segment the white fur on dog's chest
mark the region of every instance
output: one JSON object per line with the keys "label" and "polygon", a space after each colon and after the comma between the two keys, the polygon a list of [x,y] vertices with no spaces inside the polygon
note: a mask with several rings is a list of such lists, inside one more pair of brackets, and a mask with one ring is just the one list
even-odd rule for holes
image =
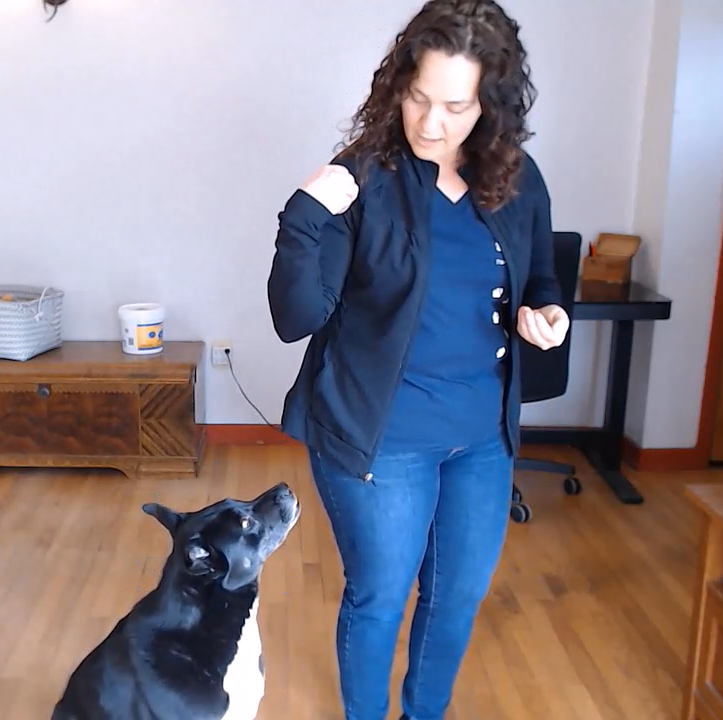
{"label": "white fur on dog's chest", "polygon": [[250,616],[246,621],[237,648],[237,652],[225,675],[223,686],[229,697],[229,707],[222,720],[255,720],[265,689],[265,681],[260,669],[260,659],[262,648],[257,619],[258,597],[251,610]]}

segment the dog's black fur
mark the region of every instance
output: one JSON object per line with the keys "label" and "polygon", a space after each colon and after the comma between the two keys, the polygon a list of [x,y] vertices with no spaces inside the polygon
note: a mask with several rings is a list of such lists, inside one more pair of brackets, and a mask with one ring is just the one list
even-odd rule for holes
{"label": "dog's black fur", "polygon": [[227,499],[195,512],[179,513],[157,503],[145,504],[142,509],[163,524],[170,533],[174,544],[157,587],[134,606],[99,646],[84,659],[70,677],[65,692],[53,711],[52,720],[221,720],[229,705],[229,697],[223,686],[226,670],[234,657],[243,627],[257,596],[259,574],[266,559],[281,545],[301,513],[296,496],[282,483],[249,502]]}

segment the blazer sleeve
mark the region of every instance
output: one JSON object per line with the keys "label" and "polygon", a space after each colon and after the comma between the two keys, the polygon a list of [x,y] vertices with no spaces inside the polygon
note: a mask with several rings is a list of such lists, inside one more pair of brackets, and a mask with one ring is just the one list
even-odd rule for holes
{"label": "blazer sleeve", "polygon": [[332,315],[339,301],[350,263],[355,239],[353,215],[356,211],[356,202],[344,214],[334,215],[322,204],[303,190],[297,189],[279,215],[279,225],[270,275],[267,284],[268,299],[274,328],[280,339],[286,343],[296,342],[319,331]]}
{"label": "blazer sleeve", "polygon": [[536,166],[532,163],[536,177],[533,193],[534,203],[532,229],[530,269],[526,286],[523,293],[522,304],[537,309],[550,304],[562,305],[561,290],[557,280],[555,271],[553,237],[551,221],[551,199],[543,178]]}

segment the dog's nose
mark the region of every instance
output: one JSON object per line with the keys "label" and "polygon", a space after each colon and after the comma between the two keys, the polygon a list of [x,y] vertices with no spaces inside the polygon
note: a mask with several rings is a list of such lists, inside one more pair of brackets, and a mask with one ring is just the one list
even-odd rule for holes
{"label": "dog's nose", "polygon": [[286,498],[292,496],[293,494],[288,484],[284,483],[280,483],[277,487],[277,497],[282,498]]}

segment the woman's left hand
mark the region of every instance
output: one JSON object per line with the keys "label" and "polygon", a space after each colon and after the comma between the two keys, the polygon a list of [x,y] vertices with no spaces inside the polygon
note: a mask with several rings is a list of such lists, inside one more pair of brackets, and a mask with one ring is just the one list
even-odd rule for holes
{"label": "woman's left hand", "polygon": [[562,345],[570,326],[570,321],[569,317],[563,308],[553,304],[534,310],[528,306],[521,306],[518,311],[517,326],[518,334],[529,343],[545,350]]}

